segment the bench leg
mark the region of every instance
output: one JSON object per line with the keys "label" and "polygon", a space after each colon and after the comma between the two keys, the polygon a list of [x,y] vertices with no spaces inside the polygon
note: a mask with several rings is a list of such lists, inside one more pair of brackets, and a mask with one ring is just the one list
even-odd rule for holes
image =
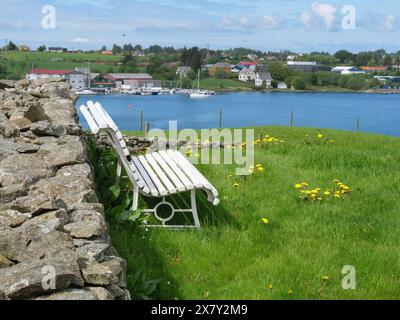
{"label": "bench leg", "polygon": [[118,160],[117,164],[116,179],[115,184],[117,187],[120,183],[122,171],[122,166],[120,161]]}
{"label": "bench leg", "polygon": [[138,186],[134,186],[133,189],[133,198],[132,211],[136,211],[138,208],[139,189]]}
{"label": "bench leg", "polygon": [[191,192],[191,204],[193,217],[195,225],[197,229],[200,229],[201,227],[198,215],[197,208],[196,196],[196,192],[197,191],[193,190]]}

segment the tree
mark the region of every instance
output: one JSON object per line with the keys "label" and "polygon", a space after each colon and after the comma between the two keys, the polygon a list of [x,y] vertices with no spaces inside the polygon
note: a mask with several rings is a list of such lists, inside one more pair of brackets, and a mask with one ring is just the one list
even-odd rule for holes
{"label": "tree", "polygon": [[48,48],[44,45],[42,45],[38,47],[37,51],[42,52],[46,51],[47,49]]}
{"label": "tree", "polygon": [[120,54],[122,52],[122,48],[119,46],[115,44],[114,43],[112,50],[113,54]]}
{"label": "tree", "polygon": [[299,77],[294,77],[292,81],[292,86],[297,90],[304,90],[306,87],[306,85],[304,81]]}
{"label": "tree", "polygon": [[123,51],[133,51],[133,47],[132,44],[125,44],[123,47]]}
{"label": "tree", "polygon": [[339,59],[341,63],[350,63],[353,59],[354,55],[350,52],[346,50],[339,50],[341,51],[337,51],[334,55],[335,58]]}
{"label": "tree", "polygon": [[103,45],[100,51],[107,51],[107,47],[104,45]]}
{"label": "tree", "polygon": [[7,50],[12,51],[14,51],[18,49],[16,45],[11,41],[10,41],[7,46],[6,45]]}

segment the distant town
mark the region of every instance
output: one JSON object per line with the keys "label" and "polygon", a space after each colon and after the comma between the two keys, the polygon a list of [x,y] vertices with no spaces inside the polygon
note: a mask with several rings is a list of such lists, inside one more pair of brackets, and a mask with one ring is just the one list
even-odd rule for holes
{"label": "distant town", "polygon": [[63,47],[47,47],[43,45],[34,50],[25,45],[19,45],[9,42],[0,52],[0,78],[36,80],[49,78],[67,81],[78,94],[117,93],[153,95],[175,91],[190,92],[184,90],[197,89],[220,91],[283,90],[337,91],[367,91],[398,92],[400,85],[400,53],[388,53],[384,50],[355,53],[342,50],[332,54],[324,52],[298,53],[288,51],[274,52],[265,52],[244,48],[238,48],[226,50],[211,50],[197,47],[176,49],[172,47],[151,46],[145,49],[138,45],[127,44],[122,46],[114,45],[111,49],[104,46],[99,50],[84,52],[80,50],[72,51]]}

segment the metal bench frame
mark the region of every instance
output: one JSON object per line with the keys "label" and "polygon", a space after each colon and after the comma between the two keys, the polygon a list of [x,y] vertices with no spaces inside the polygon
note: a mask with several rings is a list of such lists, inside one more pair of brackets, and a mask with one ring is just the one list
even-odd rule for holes
{"label": "metal bench frame", "polygon": [[[118,160],[116,176],[116,184],[119,184],[123,166],[133,186],[133,201],[132,210],[136,211],[138,207],[139,193],[146,197],[158,198],[162,199],[154,208],[143,210],[143,212],[154,216],[156,220],[161,223],[158,225],[146,225],[149,227],[160,227],[176,229],[189,228],[199,229],[201,227],[198,215],[196,199],[196,190],[203,190],[207,195],[210,202],[215,206],[219,205],[218,192],[212,185],[179,151],[167,150],[146,154],[145,156],[133,157],[131,156],[121,133],[115,123],[104,109],[100,103],[89,101],[86,105],[82,105],[80,109],[86,120],[93,134],[96,135],[101,131],[105,131],[112,145],[118,156]],[[182,193],[191,192],[191,207],[187,209],[178,209],[174,207],[172,203],[167,201],[166,197]],[[194,225],[168,225],[167,223],[173,219],[176,213],[186,213],[184,212],[192,213]],[[162,218],[158,213],[158,209],[163,206],[167,206],[171,208],[171,215],[166,218]]]}

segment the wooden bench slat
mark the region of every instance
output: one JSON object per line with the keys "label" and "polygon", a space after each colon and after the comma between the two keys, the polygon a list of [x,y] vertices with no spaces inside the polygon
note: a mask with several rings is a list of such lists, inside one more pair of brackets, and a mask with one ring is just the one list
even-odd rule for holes
{"label": "wooden bench slat", "polygon": [[204,186],[203,182],[199,179],[195,173],[187,165],[188,160],[186,158],[185,161],[180,161],[180,159],[176,157],[175,151],[169,150],[166,151],[170,158],[172,158],[177,166],[183,171],[188,178],[189,178],[196,188],[203,188]]}
{"label": "wooden bench slat", "polygon": [[150,165],[159,178],[166,188],[169,193],[176,193],[177,189],[176,188],[160,167],[157,162],[152,155],[153,154],[146,154],[145,157],[147,161]]}
{"label": "wooden bench slat", "polygon": [[185,186],[173,171],[164,160],[158,152],[156,152],[152,154],[153,157],[162,168],[166,174],[171,180],[179,192],[182,192],[186,190]]}
{"label": "wooden bench slat", "polygon": [[81,113],[83,114],[93,134],[97,134],[99,132],[99,128],[97,124],[89,111],[86,106],[82,105],[80,108]]}
{"label": "wooden bench slat", "polygon": [[160,155],[166,162],[171,168],[175,174],[179,177],[180,181],[185,185],[186,190],[190,190],[194,188],[194,184],[191,181],[181,169],[176,165],[174,160],[169,156],[165,150],[163,150],[159,152]]}
{"label": "wooden bench slat", "polygon": [[148,163],[145,157],[144,156],[140,156],[136,159],[138,159],[146,171],[148,175],[156,187],[159,193],[163,196],[167,195],[168,192],[167,191],[157,176],[157,174],[156,174]]}
{"label": "wooden bench slat", "polygon": [[211,190],[214,195],[214,196],[218,196],[218,192],[213,186],[204,176],[195,166],[178,151],[175,151],[175,156],[183,162],[186,162],[186,165],[191,168],[192,172],[203,182],[204,186]]}

